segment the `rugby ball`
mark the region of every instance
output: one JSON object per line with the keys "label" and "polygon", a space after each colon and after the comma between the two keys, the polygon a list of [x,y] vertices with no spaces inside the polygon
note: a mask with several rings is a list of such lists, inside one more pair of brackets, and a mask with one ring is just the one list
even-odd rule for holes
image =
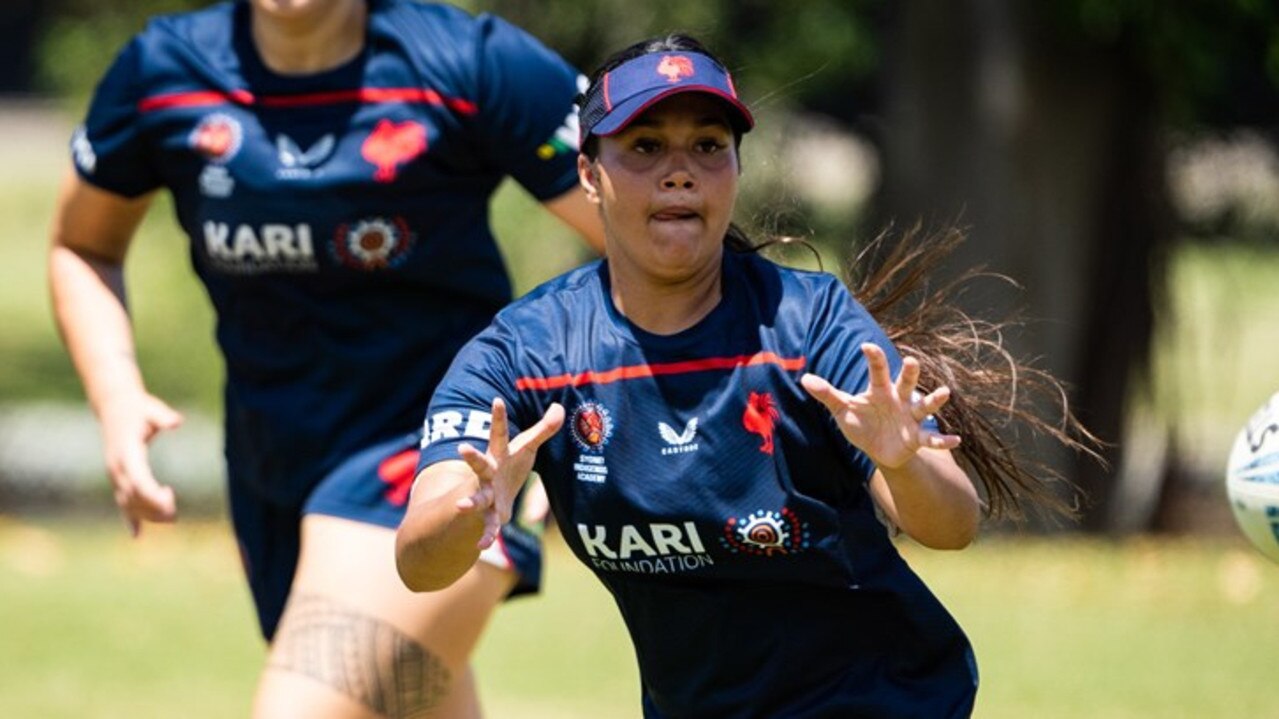
{"label": "rugby ball", "polygon": [[1258,549],[1274,561],[1279,562],[1279,393],[1275,393],[1250,419],[1237,435],[1229,458],[1226,476],[1227,493],[1234,516],[1241,530]]}

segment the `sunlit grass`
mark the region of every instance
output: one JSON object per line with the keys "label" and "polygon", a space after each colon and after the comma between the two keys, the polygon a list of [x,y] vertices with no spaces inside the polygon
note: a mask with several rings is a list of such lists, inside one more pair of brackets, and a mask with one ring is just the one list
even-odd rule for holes
{"label": "sunlit grass", "polygon": [[[998,535],[960,553],[938,553],[906,545],[903,552],[969,633],[983,674],[976,717],[1218,718],[1277,716],[1274,667],[1279,665],[1279,568],[1240,543],[1140,539],[1119,544],[1069,538],[1045,539]],[[139,542],[130,541],[114,519],[0,520],[0,627],[0,716],[41,718],[172,717],[207,719],[244,716],[263,653],[229,531],[219,522],[188,522],[173,528],[154,528]],[[477,654],[477,671],[489,717],[539,718],[638,717],[638,680],[628,642],[610,597],[552,534],[544,595],[508,603],[496,614]]]}

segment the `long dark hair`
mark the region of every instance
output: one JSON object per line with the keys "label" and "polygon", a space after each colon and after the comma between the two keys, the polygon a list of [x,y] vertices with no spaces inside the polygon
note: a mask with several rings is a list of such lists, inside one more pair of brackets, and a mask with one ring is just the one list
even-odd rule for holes
{"label": "long dark hair", "polygon": [[920,388],[932,388],[945,385],[953,389],[950,399],[936,417],[942,430],[962,435],[963,443],[954,451],[957,461],[978,481],[988,517],[1022,519],[1028,504],[1047,514],[1075,518],[1084,496],[1077,487],[1050,466],[1013,446],[1006,437],[1009,433],[1027,431],[1104,462],[1097,451],[1103,443],[1080,422],[1070,408],[1067,389],[1054,375],[1011,353],[1005,343],[1005,333],[1023,322],[1015,315],[999,318],[973,317],[960,308],[959,296],[980,281],[1013,281],[974,267],[939,285],[932,284],[946,258],[965,240],[965,232],[953,227],[927,232],[918,224],[897,236],[886,230],[857,254],[848,265],[846,281],[857,300],[870,312],[902,354],[915,357],[921,364]]}
{"label": "long dark hair", "polygon": [[[920,387],[930,389],[943,385],[952,388],[951,398],[936,417],[943,431],[961,435],[964,441],[954,452],[957,460],[977,482],[987,517],[1022,519],[1028,505],[1052,515],[1075,517],[1082,497],[1076,487],[1044,463],[1017,449],[1004,436],[1011,431],[1025,430],[1101,460],[1096,450],[1102,443],[1081,424],[1070,409],[1065,388],[1053,375],[1010,353],[1003,341],[1004,332],[1018,322],[1015,317],[995,319],[970,316],[958,306],[957,298],[973,281],[993,277],[976,268],[934,288],[931,282],[945,259],[964,239],[963,231],[953,228],[927,233],[917,225],[898,237],[884,231],[854,258],[844,279],[855,297],[873,316],[902,354],[917,357],[921,366]],[[719,61],[698,39],[677,32],[641,41],[612,55],[590,77],[589,95],[608,71],[633,58],[656,52],[697,52]],[[754,252],[772,245],[804,241],[777,237],[757,244],[734,222],[724,238],[725,247],[736,252]],[[598,137],[585,137],[580,151],[593,161],[598,153]],[[742,136],[734,129],[738,145]]]}

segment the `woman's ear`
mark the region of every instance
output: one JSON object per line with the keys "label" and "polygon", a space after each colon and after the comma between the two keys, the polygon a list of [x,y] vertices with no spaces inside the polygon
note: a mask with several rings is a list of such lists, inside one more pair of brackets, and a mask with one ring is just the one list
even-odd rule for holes
{"label": "woman's ear", "polygon": [[585,191],[588,201],[594,204],[599,204],[599,180],[594,164],[591,159],[584,154],[578,154],[578,165],[579,183]]}

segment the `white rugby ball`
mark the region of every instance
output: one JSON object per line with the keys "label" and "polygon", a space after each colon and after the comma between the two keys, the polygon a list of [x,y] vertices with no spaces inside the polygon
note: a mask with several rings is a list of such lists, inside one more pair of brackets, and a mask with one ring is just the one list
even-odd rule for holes
{"label": "white rugby ball", "polygon": [[1250,419],[1237,435],[1229,458],[1226,476],[1227,493],[1236,520],[1241,530],[1258,549],[1273,560],[1279,563],[1279,393],[1275,393]]}

